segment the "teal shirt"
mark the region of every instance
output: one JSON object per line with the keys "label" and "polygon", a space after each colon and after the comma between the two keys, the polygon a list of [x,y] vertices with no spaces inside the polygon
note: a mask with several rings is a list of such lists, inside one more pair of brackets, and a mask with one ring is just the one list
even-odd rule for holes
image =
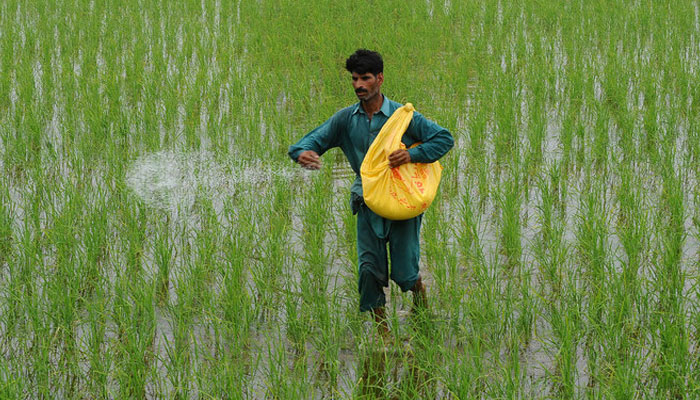
{"label": "teal shirt", "polygon": [[[295,162],[303,151],[313,150],[320,156],[328,150],[335,147],[341,148],[357,177],[351,188],[351,193],[362,197],[362,187],[360,173],[360,168],[366,153],[369,147],[387,120],[401,104],[384,97],[383,103],[379,111],[373,115],[370,120],[359,102],[353,105],[340,110],[324,123],[307,134],[295,144],[289,147],[288,154]],[[449,151],[454,146],[454,141],[449,131],[415,111],[412,120],[403,136],[402,141],[408,148],[416,142],[423,143],[409,150],[412,162],[429,163],[436,161]]]}

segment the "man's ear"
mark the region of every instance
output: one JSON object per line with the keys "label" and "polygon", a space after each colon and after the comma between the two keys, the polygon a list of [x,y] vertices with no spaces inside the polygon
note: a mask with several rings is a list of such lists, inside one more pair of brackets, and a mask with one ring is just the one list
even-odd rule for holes
{"label": "man's ear", "polygon": [[379,72],[377,75],[377,79],[380,86],[382,84],[384,79],[383,72]]}

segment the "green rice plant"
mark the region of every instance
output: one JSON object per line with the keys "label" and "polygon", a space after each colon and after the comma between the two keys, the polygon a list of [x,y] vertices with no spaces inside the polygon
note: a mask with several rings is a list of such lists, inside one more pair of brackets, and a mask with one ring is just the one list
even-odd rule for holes
{"label": "green rice plant", "polygon": [[593,130],[594,134],[592,138],[591,149],[591,154],[594,167],[604,175],[608,173],[607,169],[609,157],[610,145],[610,119],[609,110],[598,102],[595,106],[596,107],[595,120]]}
{"label": "green rice plant", "polygon": [[608,304],[607,273],[609,266],[608,221],[601,201],[602,189],[595,181],[585,187],[585,193],[581,194],[580,200],[582,204],[577,214],[576,245],[576,250],[580,258],[581,270],[585,287],[587,291],[585,315],[587,327],[586,332],[586,349],[587,361],[590,375],[589,385],[596,387],[601,374],[601,348],[598,342],[604,329],[604,319]]}
{"label": "green rice plant", "polygon": [[641,295],[640,270],[644,264],[649,247],[649,216],[644,210],[644,200],[639,184],[637,175],[633,172],[628,164],[623,164],[619,170],[621,181],[616,193],[620,210],[617,219],[617,233],[625,253],[626,260],[622,260],[623,270],[622,274],[623,286],[623,292],[628,298],[628,306],[633,306],[635,298]]}
{"label": "green rice plant", "polygon": [[[524,171],[527,180],[536,175],[544,159],[543,150],[544,150],[548,118],[548,113],[546,101],[548,97],[546,92],[545,81],[535,78],[530,81],[531,88],[525,100],[527,103],[527,130],[526,134],[528,146],[527,147],[527,152],[524,157],[524,164],[528,170]],[[545,66],[539,64],[538,69]],[[531,76],[537,76],[534,72]]]}
{"label": "green rice plant", "polygon": [[[537,183],[538,188],[541,199],[540,203],[537,207],[540,230],[540,237],[539,246],[535,246],[536,254],[540,258],[545,255],[552,242],[555,238],[554,224],[556,216],[554,206],[557,197],[556,194],[557,189],[552,179],[548,179],[544,177],[540,177]],[[543,275],[551,281],[557,282],[555,271],[548,271]],[[549,170],[554,172],[557,167],[553,167]]]}
{"label": "green rice plant", "polygon": [[14,205],[10,200],[9,185],[2,184],[3,189],[0,192],[0,265],[4,266],[8,265],[12,257],[14,237],[13,228],[16,211]]}
{"label": "green rice plant", "polygon": [[264,284],[269,286],[270,290],[266,297],[265,304],[269,307],[281,300],[276,294],[281,293],[285,267],[289,262],[289,256],[290,252],[287,239],[289,230],[292,224],[291,217],[291,197],[285,182],[279,180],[274,182],[274,191],[269,211],[264,212],[269,216],[266,229],[265,242],[265,253],[263,254],[262,263],[265,272],[264,280]]}
{"label": "green rice plant", "polygon": [[[451,306],[446,307],[446,319],[452,324],[452,329],[458,329],[457,326],[460,322],[461,317],[459,307],[457,306],[468,293],[466,288],[463,283],[468,273],[460,262],[458,252],[454,246],[446,246],[444,257],[448,274],[451,278],[447,287],[447,299],[444,301]],[[443,238],[452,237],[454,234],[446,229],[443,233]]]}
{"label": "green rice plant", "polygon": [[569,188],[570,172],[567,172],[562,160],[551,165],[548,172],[550,184],[552,188],[553,199],[556,206],[555,210],[560,218],[564,218],[566,216],[569,197]]}
{"label": "green rice plant", "polygon": [[497,261],[493,258],[473,263],[474,274],[467,289],[468,296],[464,299],[463,312],[467,321],[469,321],[474,330],[473,334],[478,336],[484,341],[478,345],[491,350],[498,342],[502,334],[503,327],[506,322],[504,317],[509,316],[499,300],[502,296],[500,285],[502,284],[497,273]]}
{"label": "green rice plant", "polygon": [[[17,337],[24,337],[22,328],[29,330],[23,317],[26,313],[28,319],[39,315],[29,315],[25,307],[32,305],[39,300],[34,297],[40,292],[41,284],[34,277],[43,275],[43,271],[38,268],[38,260],[43,259],[42,241],[37,231],[32,229],[29,219],[25,219],[22,224],[23,228],[17,242],[17,252],[14,263],[8,265],[8,271],[7,295],[12,301],[8,301],[8,313],[4,314],[7,318],[7,328],[11,329],[18,323]],[[25,209],[29,209],[29,205],[25,203]]]}
{"label": "green rice plant", "polygon": [[567,71],[566,78],[565,92],[564,96],[566,100],[560,104],[561,125],[560,140],[562,155],[561,162],[564,167],[562,172],[565,174],[572,170],[575,165],[574,160],[575,142],[577,126],[580,122],[580,115],[578,111],[583,100],[581,71],[578,68],[573,71]]}
{"label": "green rice plant", "polygon": [[533,292],[532,283],[532,272],[530,268],[521,264],[518,274],[518,286],[519,292],[517,300],[517,318],[515,328],[520,345],[524,348],[528,345],[532,339],[534,324],[538,315],[537,309],[536,296]]}
{"label": "green rice plant", "polygon": [[544,177],[539,177],[538,186],[541,198],[541,202],[537,207],[540,232],[533,246],[535,260],[539,270],[538,276],[541,280],[542,291],[541,295],[550,302],[557,312],[561,312],[559,308],[565,294],[565,284],[567,255],[568,251],[564,239],[564,222],[560,215],[556,213],[555,204],[556,189],[551,180]]}
{"label": "green rice plant", "polygon": [[672,150],[668,150],[664,158],[662,190],[659,200],[665,204],[658,209],[658,223],[663,224],[664,228],[660,230],[659,244],[656,250],[658,259],[654,260],[653,285],[658,294],[656,308],[656,322],[659,327],[658,333],[654,336],[656,348],[652,373],[658,380],[658,393],[673,397],[679,397],[686,389],[685,383],[688,372],[688,339],[683,292],[685,277],[681,267],[682,250],[686,235],[684,227],[685,215],[683,190],[678,174],[673,167],[673,158]]}
{"label": "green rice plant", "polygon": [[480,204],[483,206],[490,192],[489,181],[489,165],[486,148],[486,139],[488,118],[481,99],[482,95],[478,94],[474,96],[475,98],[474,111],[470,113],[469,120],[469,130],[468,130],[470,149],[468,159],[469,170],[474,170],[477,172],[469,173],[470,177],[472,174],[476,176],[478,180],[477,186],[480,197]]}
{"label": "green rice plant", "polygon": [[700,142],[698,122],[698,118],[691,116],[686,116],[687,130],[687,139],[685,140],[684,145],[688,150],[685,154],[684,165],[684,170],[693,171],[696,175],[697,166],[697,162],[700,157]]}
{"label": "green rice plant", "polygon": [[511,172],[511,175],[500,190],[498,197],[498,207],[501,211],[499,223],[500,242],[499,246],[502,253],[505,257],[505,265],[508,271],[518,267],[521,262],[522,253],[521,234],[521,217],[520,213],[522,200],[520,173],[517,171],[517,167],[514,167],[515,170]]}
{"label": "green rice plant", "polygon": [[236,374],[232,376],[225,375],[226,379],[222,384],[226,387],[234,386],[235,390],[230,392],[234,396],[243,396],[248,390],[250,385],[239,385],[255,367],[254,360],[252,356],[254,345],[252,334],[253,323],[255,314],[252,296],[248,281],[248,271],[250,267],[249,255],[254,244],[252,236],[253,230],[247,228],[252,227],[251,214],[242,214],[236,219],[231,203],[227,202],[224,208],[229,218],[235,218],[234,222],[229,220],[229,231],[224,233],[222,242],[223,256],[223,265],[220,271],[221,276],[220,285],[221,289],[216,302],[220,306],[215,308],[219,315],[222,358],[231,361],[227,368]]}
{"label": "green rice plant", "polygon": [[687,142],[689,158],[692,163],[689,164],[691,170],[696,170],[697,160],[700,159],[700,140],[698,136],[700,132],[700,128],[699,119],[697,111],[700,108],[698,102],[698,94],[700,94],[700,84],[699,86],[696,79],[692,79],[697,77],[697,71],[694,77],[691,73],[687,87],[688,92],[686,101],[687,109],[681,113],[687,120],[687,136],[688,134]]}
{"label": "green rice plant", "polygon": [[[471,193],[468,191],[461,196],[462,203],[459,208],[461,219],[459,226],[459,230],[456,234],[457,243],[459,244],[459,252],[462,257],[460,262],[467,266],[474,262],[484,262],[485,260],[481,243],[479,229],[481,214],[475,212]],[[468,180],[467,187],[469,187],[472,180]]]}
{"label": "green rice plant", "polygon": [[552,329],[554,344],[556,352],[551,379],[553,392],[562,398],[574,398],[577,390],[576,383],[580,373],[577,363],[577,348],[579,343],[581,326],[577,324],[580,320],[575,305],[575,300],[570,302],[569,298],[558,300],[554,299],[547,302],[547,317]]}
{"label": "green rice plant", "polygon": [[[65,182],[63,189],[67,197],[65,203],[50,212],[53,224],[50,229],[48,244],[53,251],[50,257],[53,259],[46,270],[43,289],[46,294],[47,301],[44,305],[50,320],[55,341],[50,351],[56,351],[57,362],[66,375],[56,377],[69,382],[69,377],[79,375],[77,369],[78,350],[77,345],[77,326],[83,301],[81,292],[82,278],[79,268],[83,257],[78,235],[81,225],[81,215],[85,206],[85,200],[82,194],[68,182]],[[71,393],[72,387],[62,386],[67,393]]]}
{"label": "green rice plant", "polygon": [[443,299],[449,296],[448,289],[450,285],[450,280],[456,278],[449,274],[444,250],[445,246],[445,240],[440,231],[445,222],[441,219],[441,214],[437,209],[438,205],[435,201],[426,213],[424,221],[422,223],[421,231],[423,242],[422,251],[425,255],[426,267],[429,270],[435,281],[435,287],[433,292],[438,298]]}
{"label": "green rice plant", "polygon": [[388,373],[387,372],[387,364],[388,358],[386,352],[377,351],[369,348],[360,349],[358,360],[357,375],[359,375],[351,398],[364,399],[368,399],[385,398],[389,396],[387,388]]}
{"label": "green rice plant", "polygon": [[[13,346],[13,338],[20,336],[26,329],[26,323],[24,319],[22,300],[24,293],[23,283],[20,279],[18,271],[18,267],[10,263],[4,270],[7,275],[1,287],[2,291],[1,299],[3,300],[0,319],[2,338],[0,342],[4,346]],[[16,261],[20,261],[18,257]]]}
{"label": "green rice plant", "polygon": [[111,312],[111,319],[115,325],[115,337],[112,345],[114,349],[114,364],[113,376],[119,387],[119,396],[138,397],[146,395],[146,387],[153,375],[155,354],[154,345],[156,330],[155,303],[155,286],[140,277],[121,275],[117,279],[114,285],[114,302]]}
{"label": "green rice plant", "polygon": [[393,372],[396,383],[393,397],[416,399],[419,398],[434,398],[440,396],[439,387],[441,379],[440,372],[433,369],[432,366],[440,364],[442,360],[440,352],[435,351],[435,341],[443,344],[446,338],[439,334],[437,336],[429,335],[422,336],[419,332],[417,336],[413,338],[411,344],[411,348],[398,350],[396,365]]}
{"label": "green rice plant", "polygon": [[126,247],[125,252],[126,271],[131,274],[138,275],[143,271],[143,265],[146,246],[146,209],[144,204],[136,201],[124,195],[117,199],[120,205],[118,212],[120,236],[124,235],[124,240]]}
{"label": "green rice plant", "polygon": [[302,238],[305,253],[302,257],[301,275],[300,285],[304,302],[320,313],[326,306],[329,277],[325,269],[327,265],[331,265],[330,253],[324,242],[330,224],[328,208],[330,195],[329,190],[330,170],[327,169],[320,174],[314,175],[307,189],[301,215],[303,227]]}
{"label": "green rice plant", "polygon": [[22,379],[14,374],[10,366],[10,369],[4,361],[0,366],[0,394],[5,398],[18,398],[22,396],[22,394],[28,392]]}
{"label": "green rice plant", "polygon": [[649,69],[643,76],[642,89],[644,101],[643,127],[644,129],[643,144],[643,148],[646,159],[655,165],[659,160],[659,148],[661,143],[660,132],[660,128],[658,123],[657,98],[656,82],[657,78],[656,74]]}
{"label": "green rice plant", "polygon": [[576,150],[575,157],[574,168],[580,170],[585,168],[589,168],[590,163],[586,160],[590,159],[588,149],[590,148],[589,143],[590,132],[587,128],[587,122],[583,120],[585,116],[583,111],[580,111],[581,116],[578,122],[575,126],[575,134]]}
{"label": "green rice plant", "polygon": [[109,342],[106,339],[109,310],[106,309],[104,300],[111,293],[102,286],[98,286],[95,293],[92,298],[86,305],[87,318],[86,316],[87,332],[83,344],[82,349],[86,354],[89,365],[89,369],[87,373],[87,391],[91,393],[95,393],[106,397],[110,395],[110,373],[113,360],[113,355],[108,349]]}
{"label": "green rice plant", "polygon": [[511,77],[504,74],[497,74],[494,78],[499,84],[494,93],[494,103],[499,105],[493,110],[496,129],[494,139],[494,151],[496,159],[496,165],[499,170],[505,164],[514,159],[518,159],[520,154],[520,144],[517,135],[518,130],[516,124],[518,112],[520,105],[515,80]]}
{"label": "green rice plant", "polygon": [[628,86],[632,79],[628,68],[623,68],[626,61],[626,54],[620,47],[620,43],[615,43],[611,42],[608,47],[606,57],[607,61],[604,66],[601,78],[601,87],[605,109],[609,110],[610,117],[620,131],[619,138],[620,148],[623,152],[624,157],[632,160],[636,158],[634,142],[634,131],[632,128],[632,117],[628,109]]}
{"label": "green rice plant", "polygon": [[45,312],[41,309],[43,305],[39,303],[40,298],[28,298],[24,305],[26,314],[30,321],[28,325],[28,331],[41,335],[27,340],[21,347],[28,352],[29,363],[32,369],[28,374],[27,381],[32,383],[32,392],[38,396],[48,396],[53,390],[54,382],[51,378],[51,365],[50,361],[52,329],[49,319]]}
{"label": "green rice plant", "polygon": [[644,347],[647,339],[645,333],[641,329],[647,309],[638,275],[644,258],[645,238],[641,235],[646,229],[646,218],[637,189],[639,184],[636,180],[636,175],[624,160],[618,167],[621,181],[616,191],[618,211],[615,233],[620,242],[624,256],[619,257],[618,262],[612,262],[618,268],[611,268],[608,276],[609,306],[606,311],[606,323],[600,334],[600,340],[604,345],[600,362],[604,367],[599,377],[603,393],[620,397],[633,397],[639,395],[638,372],[643,368],[645,357]]}
{"label": "green rice plant", "polygon": [[103,194],[95,200],[86,200],[92,203],[89,207],[89,211],[85,216],[85,227],[82,241],[84,250],[84,256],[80,258],[80,265],[78,269],[82,272],[83,278],[80,283],[80,291],[81,297],[89,297],[96,291],[98,286],[104,285],[107,280],[104,273],[109,255],[109,251],[110,245],[109,241],[110,229],[108,218],[109,209],[105,201],[107,194]]}
{"label": "green rice plant", "polygon": [[[323,176],[313,177],[311,192],[317,193],[318,197],[313,200],[302,200],[305,204],[316,203],[314,209],[304,207],[301,218],[310,225],[313,219],[319,219],[325,226],[318,230],[302,233],[302,242],[313,238],[319,242],[306,241],[306,245],[313,246],[317,258],[303,260],[296,256],[286,263],[288,278],[286,296],[286,308],[287,336],[295,347],[295,363],[306,365],[321,392],[332,396],[340,391],[339,383],[341,362],[340,354],[345,328],[340,310],[341,296],[338,289],[339,284],[356,287],[356,276],[338,276],[343,269],[337,270],[338,262],[333,254],[337,252],[336,243],[342,237],[341,230],[336,219],[330,216],[331,197],[327,187],[321,186],[331,178],[330,171],[322,171]],[[356,304],[355,290],[349,300],[352,305]],[[292,253],[290,247],[284,252]],[[309,264],[317,262],[321,263],[317,265]],[[357,264],[346,266],[352,268]],[[321,205],[323,198],[326,203]],[[303,190],[301,195],[306,196]],[[341,282],[346,279],[350,282]]]}
{"label": "green rice plant", "polygon": [[449,350],[444,346],[439,349],[442,354],[444,362],[443,367],[444,371],[440,374],[444,376],[446,391],[449,395],[459,399],[482,396],[484,392],[489,378],[489,366],[484,362],[488,359],[485,346],[484,339],[478,335],[472,335],[471,332],[463,332],[463,344],[457,347],[457,352]]}
{"label": "green rice plant", "polygon": [[196,295],[188,285],[189,276],[179,276],[175,284],[175,292],[177,299],[169,304],[168,311],[170,317],[169,321],[172,337],[165,340],[164,346],[167,357],[165,361],[166,371],[166,378],[172,390],[172,396],[186,398],[197,392],[192,384],[194,372],[193,367],[193,342],[194,338],[192,333],[196,323],[195,307]]}
{"label": "green rice plant", "polygon": [[211,369],[206,371],[202,378],[204,381],[200,386],[198,396],[204,398],[219,398],[224,397],[232,399],[243,399],[252,397],[252,392],[249,388],[250,385],[242,384],[247,377],[244,371],[248,365],[238,363],[236,360],[224,357],[211,359]]}
{"label": "green rice plant", "polygon": [[321,318],[318,322],[318,333],[311,337],[312,346],[315,348],[318,360],[314,364],[314,378],[317,380],[321,390],[331,396],[339,392],[339,381],[341,377],[341,363],[340,352],[343,344],[342,339],[345,330],[341,318],[334,310],[336,310],[338,301],[336,296],[330,296],[326,309],[319,312]]}
{"label": "green rice plant", "polygon": [[524,373],[525,373],[522,359],[520,334],[517,330],[513,330],[512,333],[504,338],[505,354],[503,358],[496,364],[500,366],[500,374],[496,377],[497,381],[492,385],[492,389],[490,393],[495,394],[499,397],[513,397],[520,396],[524,389],[523,385]]}
{"label": "green rice plant", "polygon": [[[342,221],[341,226],[338,230],[336,236],[337,241],[336,245],[341,256],[340,262],[343,264],[342,297],[349,299],[354,299],[357,292],[357,284],[356,280],[358,267],[358,256],[356,247],[357,223],[357,216],[352,214],[350,203],[345,197],[339,202],[340,206],[337,210]],[[350,175],[346,180],[344,187],[350,187],[355,176]],[[355,314],[356,308],[352,307],[351,315]]]}
{"label": "green rice plant", "polygon": [[[689,205],[689,213],[691,214],[692,226],[689,233],[691,234],[693,239],[698,240],[700,233],[700,220],[697,214],[698,208],[693,206],[698,204],[698,190],[696,185],[693,190],[693,197]],[[689,327],[692,332],[697,332],[699,322],[694,311],[697,309],[697,305],[694,301],[689,301],[690,305],[691,315],[689,322]],[[698,264],[697,261],[689,263],[691,268],[696,269]],[[697,337],[691,334],[692,341],[691,346],[697,343]],[[695,357],[691,357],[693,366],[697,365],[697,360]],[[697,250],[694,258],[697,260]],[[692,276],[692,273],[687,274]]]}
{"label": "green rice plant", "polygon": [[201,198],[196,200],[195,205],[199,218],[199,226],[195,233],[193,251],[195,253],[191,260],[191,264],[186,266],[190,269],[184,273],[189,277],[188,289],[193,291],[192,296],[194,311],[198,313],[209,306],[211,299],[211,292],[206,288],[211,287],[216,277],[216,269],[219,265],[221,242],[221,234],[218,214],[209,198]]}
{"label": "green rice plant", "polygon": [[306,369],[306,363],[302,362],[290,362],[286,349],[283,343],[278,342],[276,343],[269,343],[266,350],[267,354],[267,364],[265,367],[265,397],[274,399],[297,398],[313,398],[313,385],[310,384]]}
{"label": "green rice plant", "polygon": [[175,253],[175,244],[171,232],[172,227],[168,217],[165,221],[161,220],[156,224],[155,233],[156,236],[153,241],[153,257],[155,266],[157,269],[155,275],[156,292],[159,304],[162,305],[166,303],[168,299],[170,291],[171,271],[173,268]]}

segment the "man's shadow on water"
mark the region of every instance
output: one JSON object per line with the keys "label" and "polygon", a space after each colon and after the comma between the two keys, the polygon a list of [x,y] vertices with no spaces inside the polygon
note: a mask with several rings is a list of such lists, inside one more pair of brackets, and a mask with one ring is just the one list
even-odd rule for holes
{"label": "man's shadow on water", "polygon": [[403,338],[393,337],[388,342],[380,339],[370,342],[368,347],[358,358],[358,367],[357,371],[358,381],[356,391],[358,399],[425,399],[438,397],[436,381],[429,371],[433,370],[437,367],[435,349],[430,355],[431,345],[431,339],[429,333],[431,329],[412,323]]}

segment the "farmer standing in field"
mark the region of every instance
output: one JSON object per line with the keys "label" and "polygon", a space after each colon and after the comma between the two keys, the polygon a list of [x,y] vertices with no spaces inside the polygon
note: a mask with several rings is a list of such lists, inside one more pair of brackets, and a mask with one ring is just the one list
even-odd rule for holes
{"label": "farmer standing in field", "polygon": [[[388,220],[374,213],[364,204],[360,168],[366,153],[374,139],[392,113],[402,105],[385,97],[380,90],[384,79],[382,58],[378,52],[359,49],[346,60],[346,68],[351,74],[353,87],[360,102],[337,112],[327,121],[310,132],[289,148],[289,156],[303,167],[309,169],[319,169],[321,165],[319,157],[331,148],[340,147],[357,176],[351,188],[351,206],[353,214],[357,214],[360,311],[372,311],[380,333],[385,337],[389,332],[384,310],[385,300],[384,290],[390,277],[403,291],[413,290],[414,308],[427,308],[426,290],[419,273],[419,242],[422,214],[412,219],[398,221]],[[405,150],[396,150],[388,156],[389,168],[395,168],[406,163],[432,163],[439,159],[451,149],[454,143],[452,136],[446,129],[427,119],[415,111],[412,120],[402,138],[407,148],[417,142],[422,142],[418,146]],[[387,242],[391,258],[391,272],[388,271],[387,254]]]}

